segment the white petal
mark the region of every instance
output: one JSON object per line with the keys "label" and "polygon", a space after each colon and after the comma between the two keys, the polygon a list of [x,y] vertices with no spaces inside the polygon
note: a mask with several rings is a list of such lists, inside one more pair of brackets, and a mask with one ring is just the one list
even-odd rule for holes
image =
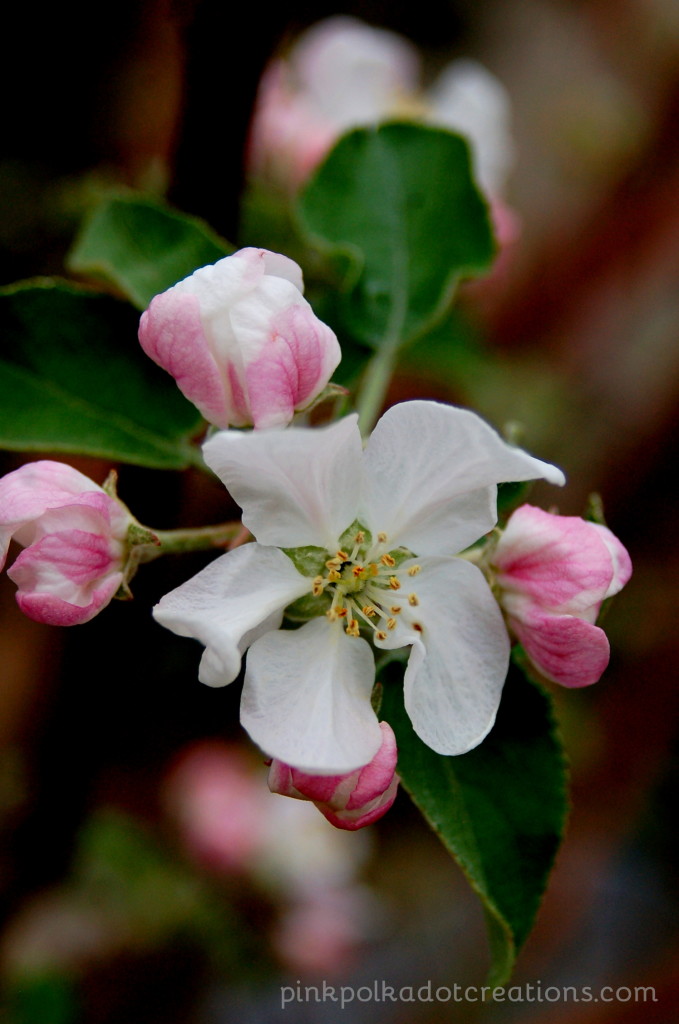
{"label": "white petal", "polygon": [[375,675],[373,655],[367,642],[361,638],[348,636],[341,625],[322,617],[310,621],[300,628],[269,633],[255,642],[249,651],[241,707],[241,722],[253,739],[267,754],[305,771],[333,774],[352,771],[368,763],[380,747],[382,734],[370,700]]}
{"label": "white petal", "polygon": [[222,480],[243,511],[243,522],[261,543],[285,547],[313,545],[335,549],[340,534],[354,521],[360,496],[362,465],[362,447],[355,414],[326,427],[313,429],[295,428],[263,430],[249,432],[225,431],[215,434],[203,447],[206,462]]}
{"label": "white petal", "polygon": [[152,613],[157,621],[177,634],[196,638],[206,646],[199,674],[201,681],[211,686],[222,686],[233,681],[239,673],[243,649],[259,632],[249,635],[268,620],[271,628],[279,626],[281,612],[287,605],[310,590],[310,581],[301,576],[287,556],[277,549],[249,543],[219,557],[191,579],[163,597]]}
{"label": "white petal", "polygon": [[380,419],[369,441],[365,456],[365,524],[373,531],[385,531],[394,547],[400,543],[421,555],[460,551],[491,529],[496,520],[496,483],[542,478],[561,485],[565,478],[559,469],[507,444],[485,421],[470,411],[429,401],[408,401],[392,407]]}
{"label": "white petal", "polygon": [[398,571],[403,587],[415,592],[419,603],[414,608],[404,599],[396,628],[380,646],[392,648],[413,644],[404,682],[405,706],[416,732],[425,743],[440,754],[460,754],[478,745],[490,730],[494,722],[509,664],[510,642],[501,612],[480,570],[470,563],[454,558],[429,558],[417,560],[422,572],[411,580],[406,573],[412,562],[403,562]]}

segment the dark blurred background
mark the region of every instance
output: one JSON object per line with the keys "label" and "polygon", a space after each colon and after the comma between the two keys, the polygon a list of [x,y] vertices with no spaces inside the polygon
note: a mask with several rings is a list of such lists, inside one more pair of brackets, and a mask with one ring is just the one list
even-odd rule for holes
{"label": "dark blurred background", "polygon": [[[630,550],[636,573],[605,622],[614,652],[606,675],[592,690],[554,694],[572,769],[573,806],[569,828],[535,931],[520,959],[515,981],[559,985],[654,985],[658,1002],[361,1005],[346,1011],[352,1020],[675,1024],[679,1017],[677,818],[679,810],[677,464],[679,402],[679,6],[675,0],[502,0],[259,7],[206,0],[158,1],[95,9],[79,5],[15,5],[5,15],[1,94],[5,97],[0,160],[0,283],[63,271],[64,259],[84,210],[106,184],[123,184],[161,194],[238,242],[244,147],[259,75],[275,49],[329,13],[350,13],[404,34],[418,45],[432,70],[456,56],[474,56],[499,77],[511,95],[517,160],[507,198],[522,226],[500,275],[462,295],[462,307],[488,355],[475,376],[441,375],[445,360],[405,361],[390,398],[419,394],[470,402],[497,424],[518,420],[537,455],[563,465],[570,482],[558,499],[560,512],[582,515],[589,493],[601,493],[609,525]],[[405,800],[350,848],[342,835],[334,880],[346,919],[345,930],[315,964],[307,954],[341,916],[336,907],[320,909],[313,929],[294,921],[299,885],[275,859],[256,873],[206,863],[186,848],[187,820],[178,817],[171,773],[198,741],[215,740],[265,787],[237,726],[238,692],[208,690],[196,683],[197,648],[149,624],[149,604],[204,563],[197,556],[178,565],[154,564],[137,580],[133,605],[116,604],[88,625],[61,632],[23,619],[5,577],[0,587],[2,646],[0,710],[0,895],[6,920],[1,959],[8,990],[3,1020],[16,1024],[151,1024],[337,1020],[336,1006],[296,1004],[280,1010],[279,985],[328,977],[339,983],[481,984],[487,961],[482,915],[467,885]],[[120,493],[141,520],[161,528],[225,517],[221,489],[197,477],[120,467]],[[276,832],[279,858],[294,860],[295,823]],[[309,842],[318,864],[334,863],[324,836]],[[71,462],[100,481],[110,467],[82,458]],[[2,453],[2,472],[22,464],[21,456]]]}

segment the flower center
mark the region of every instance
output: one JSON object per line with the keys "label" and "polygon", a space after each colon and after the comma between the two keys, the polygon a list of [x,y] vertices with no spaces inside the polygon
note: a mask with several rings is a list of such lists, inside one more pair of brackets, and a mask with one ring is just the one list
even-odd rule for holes
{"label": "flower center", "polygon": [[402,551],[389,552],[387,534],[379,533],[374,544],[366,544],[365,533],[360,529],[353,538],[354,543],[351,551],[339,549],[325,564],[326,573],[318,575],[313,579],[312,594],[317,597],[324,593],[331,597],[331,604],[326,614],[330,621],[344,620],[347,634],[359,637],[361,625],[369,626],[379,641],[387,640],[388,632],[396,628],[397,620],[405,605],[418,606],[419,600],[416,593],[407,591],[407,578],[416,576],[420,571],[420,565],[410,565],[404,574],[399,575],[397,566],[407,555]]}

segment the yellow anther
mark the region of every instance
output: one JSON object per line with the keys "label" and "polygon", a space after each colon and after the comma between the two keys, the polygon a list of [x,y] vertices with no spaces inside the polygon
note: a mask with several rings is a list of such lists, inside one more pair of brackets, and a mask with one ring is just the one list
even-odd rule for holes
{"label": "yellow anther", "polygon": [[416,622],[417,623],[413,623],[413,629],[419,632],[423,632],[423,628],[421,624]]}
{"label": "yellow anther", "polygon": [[387,633],[383,631],[377,631],[375,635],[377,640],[384,641],[387,639]]}
{"label": "yellow anther", "polygon": [[354,539],[356,544],[363,544],[365,540],[365,533],[362,531],[358,531]]}
{"label": "yellow anther", "polygon": [[408,594],[408,601],[410,606],[419,606],[419,599],[415,593]]}
{"label": "yellow anther", "polygon": [[364,578],[365,572],[363,566],[357,564],[357,565],[353,566],[352,571],[352,575],[356,578]]}
{"label": "yellow anther", "polygon": [[413,577],[420,573],[421,569],[421,565],[415,565],[410,567],[407,571],[409,576]]}
{"label": "yellow anther", "polygon": [[390,608],[390,612],[394,615],[398,615],[401,611],[402,610],[401,606],[391,606]]}
{"label": "yellow anther", "polygon": [[377,538],[378,542],[382,544],[387,542],[387,534],[383,532],[379,532],[381,533],[378,533]]}
{"label": "yellow anther", "polygon": [[318,576],[314,578],[312,586],[312,592],[315,597],[319,596],[322,594],[324,587],[324,581],[322,576]]}
{"label": "yellow anther", "polygon": [[390,554],[386,553],[381,556],[380,560],[383,565],[387,567],[392,567],[396,565],[395,559]]}
{"label": "yellow anther", "polygon": [[392,590],[396,590],[400,589],[401,584],[399,580],[396,576],[390,576],[388,582],[389,586]]}
{"label": "yellow anther", "polygon": [[335,569],[331,569],[328,575],[328,582],[337,582],[342,579],[341,574]]}
{"label": "yellow anther", "polygon": [[367,568],[367,570],[370,576],[375,577],[379,574],[379,570],[376,563],[370,563]]}
{"label": "yellow anther", "polygon": [[351,618],[348,623],[345,630],[348,635],[357,637],[360,635],[359,631],[359,627],[358,620],[354,618]]}
{"label": "yellow anther", "polygon": [[341,607],[337,609],[337,616],[341,618],[343,618],[347,616],[347,609],[343,607]]}
{"label": "yellow anther", "polygon": [[325,565],[327,568],[332,570],[337,568],[342,565],[343,559],[333,558],[326,561]]}
{"label": "yellow anther", "polygon": [[336,610],[331,608],[326,611],[326,616],[330,622],[336,621],[338,617],[338,614]]}
{"label": "yellow anther", "polygon": [[338,550],[335,557],[340,561],[340,563],[347,561],[349,557],[348,553],[347,553],[342,550]]}
{"label": "yellow anther", "polygon": [[397,622],[395,618],[389,618],[387,621],[387,629],[392,630],[396,627],[397,623]]}
{"label": "yellow anther", "polygon": [[370,618],[375,617],[376,613],[376,609],[371,605],[365,605],[362,609],[363,613]]}

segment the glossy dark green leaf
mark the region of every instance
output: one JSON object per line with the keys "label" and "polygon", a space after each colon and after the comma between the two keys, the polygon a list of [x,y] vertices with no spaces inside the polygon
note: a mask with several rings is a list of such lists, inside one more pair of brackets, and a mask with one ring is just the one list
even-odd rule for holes
{"label": "glossy dark green leaf", "polygon": [[68,268],[76,274],[111,285],[140,309],[144,309],[153,297],[187,276],[199,267],[213,263],[232,252],[234,248],[219,237],[202,221],[173,209],[153,199],[132,194],[112,196],[101,202],[85,224],[68,258]]}
{"label": "glossy dark green leaf", "polygon": [[399,750],[398,770],[403,784],[423,815],[462,869],[483,903],[488,923],[491,952],[490,985],[502,985],[509,979],[518,953],[532,927],[564,828],[567,807],[565,758],[552,720],[551,703],[545,691],[528,681],[516,666],[511,668],[494,729],[478,748],[458,757],[445,757],[434,752],[415,735],[404,708],[399,666],[392,664],[385,671],[381,714],[395,729]]}
{"label": "glossy dark green leaf", "polygon": [[199,413],[181,394],[172,379],[143,354],[137,339],[138,313],[129,305],[111,297],[86,291],[62,282],[48,280],[21,284],[0,291],[0,447],[16,450],[81,453],[159,468],[181,468],[200,458],[189,440],[201,421]]}
{"label": "glossy dark green leaf", "polygon": [[299,210],[302,226],[314,240],[346,265],[346,288],[340,312],[344,327],[357,339],[374,347],[396,348],[418,336],[448,309],[459,278],[486,270],[493,258],[494,246],[487,208],[471,177],[469,148],[464,139],[443,129],[411,123],[388,123],[375,128],[359,129],[342,137],[300,195]]}

